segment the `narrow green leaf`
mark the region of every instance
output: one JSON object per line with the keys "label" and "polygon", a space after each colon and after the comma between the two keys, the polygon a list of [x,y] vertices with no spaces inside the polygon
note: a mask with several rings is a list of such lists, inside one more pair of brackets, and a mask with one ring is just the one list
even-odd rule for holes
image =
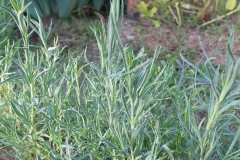
{"label": "narrow green leaf", "polygon": [[[21,4],[20,6],[19,1],[11,0],[10,1],[15,11],[16,9],[17,13],[21,8]],[[21,2],[21,1],[20,0],[20,2]],[[23,2],[23,1],[22,0],[22,2]]]}
{"label": "narrow green leaf", "polygon": [[46,38],[47,40],[51,32],[52,28],[52,21],[51,19],[50,25],[46,34]]}
{"label": "narrow green leaf", "polygon": [[15,102],[11,101],[11,103],[13,110],[19,118],[30,124],[31,124],[31,120],[30,119],[27,111],[25,107],[20,105],[21,104],[19,104]]}
{"label": "narrow green leaf", "polygon": [[96,70],[99,75],[103,75],[99,68],[87,59],[86,52],[85,50],[84,57],[86,62],[95,70]]}
{"label": "narrow green leaf", "polygon": [[210,80],[207,76],[207,75],[202,72],[199,68],[186,59],[181,55],[183,54],[180,54],[181,59],[185,62],[192,67],[198,72],[209,82]]}
{"label": "narrow green leaf", "polygon": [[[88,154],[84,154],[78,157],[74,157],[73,160],[78,160],[91,159],[91,157],[92,157],[90,153],[86,153]],[[90,158],[85,158],[88,157]]]}
{"label": "narrow green leaf", "polygon": [[13,18],[16,24],[18,24],[18,19],[16,13],[8,8],[0,4],[0,7],[9,13]]}
{"label": "narrow green leaf", "polygon": [[234,40],[234,28],[232,23],[230,21],[229,23],[230,37],[229,37],[227,45],[226,60],[226,69],[225,71],[227,75],[230,71],[231,74],[231,67],[234,63],[235,61],[234,57],[232,53],[233,44]]}
{"label": "narrow green leaf", "polygon": [[70,149],[71,147],[68,142],[69,138],[69,137],[70,136],[66,137],[65,142],[66,148],[66,152],[67,160],[70,160],[71,154],[70,153]]}
{"label": "narrow green leaf", "polygon": [[36,158],[38,159],[36,160],[42,160],[39,154],[38,153]]}
{"label": "narrow green leaf", "polygon": [[170,160],[174,160],[174,157],[171,151],[165,143],[162,147],[164,148],[164,149],[168,154],[170,158]]}
{"label": "narrow green leaf", "polygon": [[28,9],[31,4],[31,2],[27,4],[22,8],[21,9],[17,14],[20,15],[24,13],[27,9],[27,7]]}
{"label": "narrow green leaf", "polygon": [[1,82],[0,83],[1,84],[14,81],[16,80],[25,79],[25,76],[21,75],[17,74],[19,75],[16,75],[12,76],[5,80]]}

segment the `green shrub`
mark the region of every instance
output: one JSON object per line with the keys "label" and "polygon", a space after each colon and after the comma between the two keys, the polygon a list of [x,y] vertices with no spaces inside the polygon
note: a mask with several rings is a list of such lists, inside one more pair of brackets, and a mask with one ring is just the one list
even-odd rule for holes
{"label": "green shrub", "polygon": [[[23,14],[29,5],[24,6],[22,1],[11,0],[12,10],[0,5],[5,10],[13,17],[22,35],[22,39],[18,47],[13,47],[6,45],[7,50],[6,55],[11,58],[1,60],[4,67],[0,68],[0,136],[1,150],[18,159],[163,159],[240,159],[239,138],[239,118],[233,112],[239,108],[239,84],[237,76],[240,60],[235,63],[232,55],[233,29],[231,24],[231,34],[228,45],[226,72],[220,73],[219,67],[214,68],[210,59],[206,54],[205,71],[201,71],[198,66],[192,64],[183,57],[182,72],[178,73],[174,64],[159,65],[158,59],[161,49],[156,49],[153,58],[147,59],[143,49],[134,54],[132,49],[122,45],[119,35],[123,13],[118,0],[113,0],[109,18],[108,28],[106,31],[103,24],[100,32],[92,28],[97,40],[100,54],[100,61],[99,66],[88,60],[86,50],[83,54],[86,61],[85,65],[79,66],[80,55],[73,59],[70,54],[67,62],[62,60],[62,54],[63,50],[59,50],[57,39],[54,39],[54,46],[48,46],[47,41],[50,30],[46,32],[40,18],[36,21]],[[29,29],[38,34],[42,42],[41,47],[36,51],[36,46],[32,46],[29,41]],[[207,112],[206,116],[197,121],[196,115],[201,112]],[[192,69],[184,69],[187,63]],[[13,58],[12,53],[17,54],[18,58]]]}

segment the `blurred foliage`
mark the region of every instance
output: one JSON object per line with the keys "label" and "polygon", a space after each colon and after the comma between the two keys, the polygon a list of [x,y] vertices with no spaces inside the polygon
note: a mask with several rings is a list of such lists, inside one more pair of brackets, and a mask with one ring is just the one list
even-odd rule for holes
{"label": "blurred foliage", "polygon": [[228,0],[224,1],[220,0],[199,0],[201,1],[193,0],[143,0],[138,3],[137,9],[140,13],[142,18],[146,18],[150,20],[156,27],[160,27],[160,22],[163,21],[168,23],[172,23],[173,18],[178,26],[184,26],[186,23],[186,18],[190,25],[200,24],[204,26],[217,21],[239,11],[240,9],[239,1],[235,0]]}
{"label": "blurred foliage", "polygon": [[[106,0],[63,0],[25,0],[25,4],[32,2],[30,3],[32,3],[28,9],[29,12],[32,17],[36,19],[38,18],[37,14],[41,17],[52,14],[56,15],[60,18],[66,18],[72,13],[74,9],[81,9],[86,6],[90,6],[94,8],[94,10],[99,11],[106,1]],[[5,0],[8,1],[10,0]]]}
{"label": "blurred foliage", "polygon": [[[4,51],[4,46],[6,45],[7,41],[10,37],[11,36],[14,25],[13,20],[12,22],[12,17],[6,12],[1,9],[0,10],[0,57],[2,54],[3,49]],[[0,3],[6,6],[8,6],[11,4],[5,0],[0,0]]]}

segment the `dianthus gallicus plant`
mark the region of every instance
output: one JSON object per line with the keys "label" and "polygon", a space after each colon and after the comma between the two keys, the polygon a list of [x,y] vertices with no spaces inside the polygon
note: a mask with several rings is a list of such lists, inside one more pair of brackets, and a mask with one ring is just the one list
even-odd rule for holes
{"label": "dianthus gallicus plant", "polygon": [[[190,65],[194,69],[195,75],[193,79],[193,83],[186,88],[183,88],[182,92],[184,93],[183,101],[185,101],[185,108],[179,108],[179,116],[181,124],[186,130],[184,133],[189,149],[189,159],[225,159],[223,160],[232,159],[240,159],[240,115],[238,113],[240,109],[240,100],[239,98],[240,94],[239,86],[240,82],[238,78],[240,66],[240,58],[236,62],[232,52],[234,36],[234,29],[232,23],[230,23],[230,36],[227,44],[226,61],[226,67],[224,72],[220,74],[220,66],[214,67],[211,62],[212,58],[209,58],[200,40],[200,44],[206,57],[205,66],[206,73],[200,70],[197,66],[190,63],[189,61],[182,57],[183,61]],[[197,123],[196,117],[196,112],[206,113]]]}
{"label": "dianthus gallicus plant", "polygon": [[[235,62],[231,52],[233,40],[233,32],[232,27],[228,46],[226,71],[220,74],[220,67],[215,68],[211,63],[211,58],[207,58],[204,72],[183,58],[182,71],[170,63],[163,66],[159,63],[161,49],[156,49],[153,57],[148,59],[143,49],[136,53],[127,46],[123,46],[120,38],[121,24],[123,16],[122,1],[112,0],[108,26],[106,31],[103,24],[101,29],[92,28],[97,40],[100,57],[100,62],[96,64],[88,60],[88,55],[87,51],[74,59],[70,53],[63,58],[65,51],[59,49],[57,39],[48,40],[51,28],[46,32],[40,18],[36,21],[31,19],[29,14],[25,14],[29,4],[24,6],[24,1],[10,0],[12,5],[11,9],[1,5],[0,6],[12,16],[22,36],[21,40],[18,44],[6,45],[4,52],[4,59],[0,61],[0,148],[0,152],[18,159],[143,159],[234,159],[240,158],[239,139],[239,118],[235,113],[239,107],[239,82],[237,81],[239,61]],[[37,32],[43,45],[33,46],[29,40],[29,38],[33,32]],[[208,114],[197,121],[196,115],[203,111]],[[80,58],[85,58],[86,64],[80,65]],[[48,41],[54,41],[54,46],[49,46]],[[185,62],[194,69],[185,67]]]}

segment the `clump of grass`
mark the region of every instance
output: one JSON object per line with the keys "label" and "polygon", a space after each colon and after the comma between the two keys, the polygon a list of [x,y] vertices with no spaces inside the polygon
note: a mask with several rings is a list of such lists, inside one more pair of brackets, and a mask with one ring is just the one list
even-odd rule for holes
{"label": "clump of grass", "polygon": [[[100,54],[100,64],[96,65],[88,60],[87,53],[83,53],[86,64],[79,67],[79,60],[84,57],[80,55],[73,59],[69,53],[68,61],[62,61],[62,50],[59,50],[57,39],[55,39],[52,47],[48,46],[47,42],[51,27],[46,33],[40,18],[36,21],[23,14],[29,5],[24,6],[23,1],[11,0],[12,10],[0,5],[4,9],[13,17],[21,33],[22,37],[18,47],[6,45],[6,59],[2,60],[3,66],[0,70],[1,85],[0,96],[0,134],[1,150],[18,159],[163,159],[236,159],[240,157],[239,142],[239,118],[233,114],[239,106],[239,84],[237,76],[240,60],[235,63],[231,52],[233,41],[233,27],[228,46],[226,72],[220,73],[219,67],[214,68],[210,59],[206,54],[205,70],[201,71],[198,66],[191,63],[183,57],[182,71],[178,74],[173,63],[162,65],[157,61],[162,49],[156,49],[152,58],[148,60],[143,49],[135,54],[131,48],[122,45],[119,35],[123,13],[118,0],[112,0],[107,32],[103,24],[100,31],[92,28],[97,40]],[[32,32],[37,32],[43,44],[39,47],[30,45],[29,38]],[[201,113],[207,113],[198,120],[196,116]],[[185,69],[186,62],[192,69]],[[12,147],[10,151],[5,148]],[[233,125],[237,129],[232,129]]]}

